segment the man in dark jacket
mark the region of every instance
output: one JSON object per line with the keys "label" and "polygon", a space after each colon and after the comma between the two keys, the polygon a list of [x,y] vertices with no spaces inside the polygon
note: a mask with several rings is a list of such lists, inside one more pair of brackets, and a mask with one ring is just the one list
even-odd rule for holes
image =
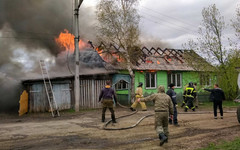
{"label": "man in dark jacket", "polygon": [[101,100],[102,104],[102,122],[106,121],[105,120],[105,113],[107,108],[109,108],[109,109],[111,113],[112,122],[115,123],[116,123],[115,114],[114,115],[113,104],[113,97],[116,105],[117,102],[116,95],[114,90],[112,89],[110,85],[110,81],[106,81],[106,85],[105,88],[102,89],[99,97],[99,103]]}
{"label": "man in dark jacket", "polygon": [[219,107],[221,118],[222,120],[223,118],[223,114],[222,101],[225,100],[225,95],[222,89],[220,88],[219,88],[218,84],[214,84],[214,89],[205,89],[204,87],[204,90],[211,92],[211,98],[213,102],[214,114],[214,119],[217,119],[217,107]]}
{"label": "man in dark jacket", "polygon": [[169,123],[172,124],[174,123],[175,126],[180,126],[178,125],[177,114],[177,110],[176,105],[177,107],[176,92],[174,90],[175,86],[172,82],[169,86],[170,87],[166,94],[170,96],[171,99],[173,104],[174,111],[173,120],[170,116],[169,119]]}

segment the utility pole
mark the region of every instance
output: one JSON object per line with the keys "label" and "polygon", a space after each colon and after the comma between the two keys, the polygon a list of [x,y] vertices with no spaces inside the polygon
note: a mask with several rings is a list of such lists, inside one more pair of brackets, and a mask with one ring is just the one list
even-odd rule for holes
{"label": "utility pole", "polygon": [[80,95],[80,85],[79,81],[80,83],[79,74],[79,26],[78,22],[79,22],[78,18],[79,14],[79,9],[83,1],[84,0],[75,0],[74,18],[74,33],[75,39],[74,37],[75,51],[75,76],[74,87],[75,103],[75,111],[77,112],[79,111]]}

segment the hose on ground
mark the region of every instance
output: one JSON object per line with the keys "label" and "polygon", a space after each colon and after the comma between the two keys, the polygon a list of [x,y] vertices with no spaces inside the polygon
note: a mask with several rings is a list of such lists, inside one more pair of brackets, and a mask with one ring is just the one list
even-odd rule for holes
{"label": "hose on ground", "polygon": [[[138,122],[132,125],[127,127],[117,128],[107,128],[107,127],[112,121],[113,120],[109,120],[108,122],[106,122],[103,128],[105,130],[123,130],[130,129],[135,127],[144,119],[148,117],[153,116],[153,114],[148,114],[150,115],[146,115],[141,118],[137,121]],[[132,113],[115,118],[118,119],[130,116],[136,114],[138,111],[137,110]],[[123,108],[129,109],[129,107],[124,106],[117,102],[118,105]]]}
{"label": "hose on ground", "polygon": [[[117,128],[107,128],[107,125],[111,122],[113,121],[111,120],[109,120],[104,126],[104,130],[123,130],[130,129],[135,127],[144,119],[148,117],[153,116],[153,114],[148,114],[150,115],[146,115],[141,118],[137,121],[138,122],[132,125],[127,127]],[[127,116],[121,116],[121,118],[125,117]],[[138,112],[136,110],[134,114]],[[133,114],[134,113],[130,114],[133,115]],[[120,118],[119,116],[118,120]]]}

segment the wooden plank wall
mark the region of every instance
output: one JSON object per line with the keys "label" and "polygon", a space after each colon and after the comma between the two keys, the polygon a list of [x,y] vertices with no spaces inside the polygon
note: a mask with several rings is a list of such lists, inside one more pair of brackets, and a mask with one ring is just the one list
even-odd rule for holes
{"label": "wooden plank wall", "polygon": [[101,91],[104,86],[105,88],[105,84],[107,80],[80,80],[80,107],[81,109],[92,108],[99,108],[101,107],[101,103],[98,103],[98,99]]}

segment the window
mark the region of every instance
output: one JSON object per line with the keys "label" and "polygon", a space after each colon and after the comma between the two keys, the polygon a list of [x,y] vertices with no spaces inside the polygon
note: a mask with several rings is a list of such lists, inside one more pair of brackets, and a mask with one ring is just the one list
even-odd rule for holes
{"label": "window", "polygon": [[168,74],[168,85],[171,83],[175,84],[176,89],[177,88],[181,88],[182,86],[182,77],[181,73],[171,73],[173,74]]}
{"label": "window", "polygon": [[128,83],[125,81],[124,80],[120,80],[115,86],[115,89],[118,90],[124,90],[128,89]]}
{"label": "window", "polygon": [[200,85],[207,86],[211,85],[211,82],[210,75],[205,74],[201,74],[200,77]]}
{"label": "window", "polygon": [[146,87],[147,89],[156,88],[156,73],[154,72],[155,73],[151,72],[147,72],[146,75]]}

